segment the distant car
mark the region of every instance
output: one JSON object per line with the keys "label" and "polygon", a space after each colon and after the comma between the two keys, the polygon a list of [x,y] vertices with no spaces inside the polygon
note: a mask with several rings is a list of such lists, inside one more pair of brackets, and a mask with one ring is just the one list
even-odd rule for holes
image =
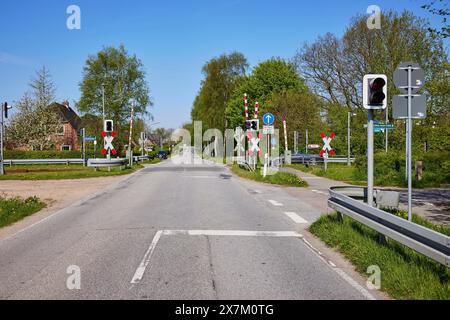
{"label": "distant car", "polygon": [[297,153],[299,154],[293,154],[292,157],[292,163],[301,164],[311,165],[315,165],[320,164],[324,162],[324,160],[320,155],[314,154],[303,154]]}
{"label": "distant car", "polygon": [[156,158],[163,159],[164,159],[164,160],[168,158],[168,152],[166,151],[160,151],[156,154]]}

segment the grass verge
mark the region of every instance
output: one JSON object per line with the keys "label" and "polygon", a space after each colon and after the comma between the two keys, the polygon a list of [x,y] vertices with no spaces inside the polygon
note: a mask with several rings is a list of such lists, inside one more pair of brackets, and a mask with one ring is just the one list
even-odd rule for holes
{"label": "grass verge", "polygon": [[269,175],[264,178],[259,169],[255,172],[251,172],[241,168],[237,165],[232,165],[231,169],[234,173],[243,178],[265,183],[288,186],[297,187],[306,187],[308,186],[307,182],[303,180],[297,176],[291,173],[279,172],[273,175]]}
{"label": "grass verge", "polygon": [[6,226],[10,225],[20,220],[37,212],[46,207],[46,204],[42,202],[36,197],[31,197],[27,199],[15,198],[8,198],[0,197],[0,228]]}
{"label": "grass verge", "polygon": [[5,166],[6,175],[0,176],[0,180],[51,180],[74,179],[78,179],[111,176],[116,176],[129,174],[143,167],[139,164],[121,170],[119,167],[112,167],[109,173],[107,168],[99,168],[97,171],[92,168],[84,167],[81,165],[35,165],[13,166],[11,167]]}
{"label": "grass verge", "polygon": [[326,172],[322,165],[312,166],[308,166],[301,164],[296,164],[288,165],[288,167],[304,172],[313,174],[317,176],[322,177],[328,178],[334,180],[340,181],[355,185],[363,185],[367,184],[362,177],[358,176],[358,172],[354,166],[349,166],[341,164],[336,164],[330,163]]}
{"label": "grass verge", "polygon": [[[359,273],[366,275],[369,266],[379,266],[381,270],[381,289],[396,299],[407,300],[450,300],[450,270],[426,257],[390,239],[385,243],[379,242],[379,233],[347,217],[341,222],[337,220],[337,214],[323,216],[310,227],[310,231],[328,245],[336,249],[346,256],[354,265]],[[431,226],[429,222],[415,216],[416,223],[422,222],[427,226]],[[434,230],[449,232],[448,228],[433,226]]]}

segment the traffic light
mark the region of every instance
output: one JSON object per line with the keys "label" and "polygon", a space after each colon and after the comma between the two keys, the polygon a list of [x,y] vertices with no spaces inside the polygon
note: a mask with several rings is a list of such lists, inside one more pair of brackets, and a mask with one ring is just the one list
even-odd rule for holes
{"label": "traffic light", "polygon": [[246,121],[246,128],[249,130],[251,127],[251,121]]}
{"label": "traffic light", "polygon": [[250,129],[253,131],[259,131],[259,120],[255,119],[253,120],[251,120],[250,123]]}
{"label": "traffic light", "polygon": [[379,74],[370,74],[364,76],[363,83],[363,105],[365,109],[387,109],[387,76]]}
{"label": "traffic light", "polygon": [[5,118],[8,118],[8,110],[12,108],[10,105],[9,107],[7,102],[6,101],[3,105],[3,110]]}
{"label": "traffic light", "polygon": [[112,133],[114,130],[113,120],[105,120],[104,125],[104,131],[107,133]]}

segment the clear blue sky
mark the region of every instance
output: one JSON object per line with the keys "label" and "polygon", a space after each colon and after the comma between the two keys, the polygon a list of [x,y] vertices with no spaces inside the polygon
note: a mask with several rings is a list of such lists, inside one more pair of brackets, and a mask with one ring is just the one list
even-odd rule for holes
{"label": "clear blue sky", "polygon": [[[70,102],[79,99],[80,94],[78,85],[82,77],[82,68],[88,55],[94,54],[104,46],[124,44],[128,51],[137,55],[144,63],[154,105],[151,111],[163,127],[178,127],[184,122],[189,121],[191,105],[200,86],[202,65],[213,57],[236,50],[244,53],[252,66],[271,57],[291,58],[305,41],[312,41],[319,35],[329,32],[341,35],[353,16],[365,13],[369,5],[376,4],[383,9],[410,10],[417,15],[430,18],[434,25],[440,21],[419,7],[427,0],[378,0],[374,1],[358,0],[325,1],[277,0],[157,0],[133,0],[125,1],[103,0],[17,0],[13,1],[0,1],[0,100],[12,102],[19,100],[35,71],[45,64],[50,70],[57,88],[57,98],[61,101],[68,98]],[[81,8],[81,30],[67,30],[66,25],[66,9],[73,3]]]}

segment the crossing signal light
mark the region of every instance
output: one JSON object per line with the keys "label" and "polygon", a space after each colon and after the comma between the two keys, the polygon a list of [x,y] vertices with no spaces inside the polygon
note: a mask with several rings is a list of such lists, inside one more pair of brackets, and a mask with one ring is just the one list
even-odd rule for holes
{"label": "crossing signal light", "polygon": [[1,111],[5,113],[4,114],[5,118],[8,118],[8,110],[12,108],[11,105],[10,107],[6,101],[3,105],[3,110]]}
{"label": "crossing signal light", "polygon": [[251,120],[250,123],[250,129],[253,131],[259,131],[259,120]]}
{"label": "crossing signal light", "polygon": [[363,85],[363,105],[365,109],[387,109],[387,76],[379,74],[370,74],[364,76]]}
{"label": "crossing signal light", "polygon": [[104,131],[108,133],[112,133],[114,130],[113,120],[105,120],[104,127]]}

